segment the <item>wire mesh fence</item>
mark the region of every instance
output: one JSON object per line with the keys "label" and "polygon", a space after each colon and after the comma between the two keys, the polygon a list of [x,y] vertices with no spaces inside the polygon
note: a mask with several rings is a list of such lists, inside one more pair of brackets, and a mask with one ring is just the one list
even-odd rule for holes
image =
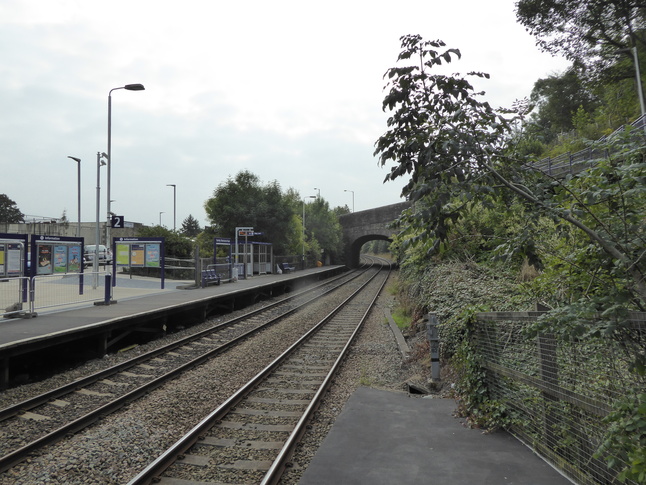
{"label": "wire mesh fence", "polygon": [[20,313],[28,305],[27,300],[28,295],[29,279],[28,277],[13,277],[0,279],[0,308],[4,317],[11,317]]}
{"label": "wire mesh fence", "polygon": [[[596,335],[566,339],[550,334],[541,334],[536,337],[526,331],[528,324],[538,316],[520,312],[516,314],[481,313],[477,315],[472,335],[472,343],[486,373],[486,383],[490,398],[503,404],[511,421],[510,431],[526,443],[579,484],[618,484],[616,468],[608,469],[606,456],[594,457],[606,436],[609,426],[603,419],[626,394],[645,387],[644,379],[629,370],[631,362],[625,343],[615,338]],[[626,323],[637,346],[646,347],[646,325],[641,317]],[[619,470],[626,463],[619,463]]]}
{"label": "wire mesh fence", "polygon": [[46,308],[61,307],[87,302],[100,301],[105,300],[105,277],[108,273],[104,271],[81,273],[73,273],[58,275],[42,275],[31,278],[31,297],[32,311]]}

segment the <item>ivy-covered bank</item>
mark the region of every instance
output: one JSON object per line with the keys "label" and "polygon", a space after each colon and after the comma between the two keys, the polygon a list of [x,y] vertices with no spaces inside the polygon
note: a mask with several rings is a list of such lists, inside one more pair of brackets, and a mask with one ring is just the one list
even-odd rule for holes
{"label": "ivy-covered bank", "polygon": [[[606,333],[594,330],[604,323],[590,324],[591,316],[579,308],[577,323],[566,324],[558,309],[543,316],[519,322],[495,322],[475,321],[480,312],[529,312],[535,310],[532,290],[537,273],[525,265],[520,270],[501,264],[438,260],[428,265],[404,264],[399,274],[396,294],[401,313],[410,314],[412,323],[408,333],[418,348],[411,354],[424,364],[430,378],[430,368],[423,316],[427,312],[436,312],[440,321],[443,390],[456,399],[459,411],[471,425],[489,431],[502,427],[511,431],[533,447],[579,483],[607,484],[614,483],[646,483],[644,464],[646,457],[646,398],[642,379],[634,367],[632,345],[639,345],[639,336],[631,343],[626,332]],[[631,320],[627,316],[605,314],[605,327]]]}
{"label": "ivy-covered bank", "polygon": [[[524,289],[523,279],[530,277],[526,274],[512,269],[502,263],[493,266],[480,264],[470,260],[466,262],[456,260],[448,262],[437,261],[427,265],[406,264],[402,266],[399,272],[396,296],[402,311],[410,316],[411,325],[407,332],[409,336],[418,336],[413,345],[426,347],[424,321],[424,315],[429,312],[435,313],[440,321],[441,351],[442,367],[454,389],[464,390],[455,396],[468,403],[473,400],[466,391],[476,385],[480,375],[477,369],[467,369],[466,365],[468,358],[464,353],[467,349],[467,324],[474,313],[482,311],[528,311],[534,309],[535,304]],[[490,428],[502,424],[487,419]],[[424,350],[417,350],[416,355],[425,355]],[[470,411],[481,412],[471,406]]]}

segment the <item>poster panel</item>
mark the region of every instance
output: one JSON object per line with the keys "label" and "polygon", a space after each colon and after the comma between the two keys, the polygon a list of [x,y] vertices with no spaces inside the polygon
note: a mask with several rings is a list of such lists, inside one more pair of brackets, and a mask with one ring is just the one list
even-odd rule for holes
{"label": "poster panel", "polygon": [[146,267],[160,267],[160,244],[146,244],[146,259],[145,263]]}
{"label": "poster panel", "polygon": [[117,266],[130,266],[130,244],[116,244],[116,262]]}
{"label": "poster panel", "polygon": [[37,274],[42,275],[52,274],[52,245],[37,245]]}
{"label": "poster panel", "polygon": [[143,267],[145,264],[145,244],[133,244],[130,246],[131,252],[130,250],[131,256],[131,266],[136,267]]}
{"label": "poster panel", "polygon": [[22,272],[22,257],[22,249],[20,244],[13,244],[9,243],[11,244],[7,244],[5,267],[7,276],[20,276]]}
{"label": "poster panel", "polygon": [[69,246],[68,251],[68,272],[80,272],[81,268],[82,261],[81,252],[81,246]]}
{"label": "poster panel", "polygon": [[53,247],[53,273],[67,273],[67,247],[64,245],[57,245]]}
{"label": "poster panel", "polygon": [[5,275],[5,246],[4,244],[0,244],[0,277],[4,277]]}

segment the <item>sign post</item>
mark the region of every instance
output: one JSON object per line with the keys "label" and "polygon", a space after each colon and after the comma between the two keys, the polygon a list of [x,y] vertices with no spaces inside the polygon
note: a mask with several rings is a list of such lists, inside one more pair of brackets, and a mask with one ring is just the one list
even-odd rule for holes
{"label": "sign post", "polygon": [[247,237],[254,234],[254,227],[236,227],[235,238],[235,244],[236,248],[235,257],[235,263],[238,263],[239,248],[238,241],[238,236],[244,236],[245,240],[243,256],[243,267],[244,269],[243,276],[246,280],[247,274]]}

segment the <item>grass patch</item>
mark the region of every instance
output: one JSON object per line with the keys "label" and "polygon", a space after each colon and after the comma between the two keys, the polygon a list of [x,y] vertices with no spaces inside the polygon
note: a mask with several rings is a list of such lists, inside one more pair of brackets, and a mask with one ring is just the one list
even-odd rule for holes
{"label": "grass patch", "polygon": [[411,318],[410,314],[401,307],[395,307],[391,312],[393,319],[398,327],[403,330],[409,328],[411,324]]}
{"label": "grass patch", "polygon": [[367,372],[365,368],[362,368],[361,375],[359,382],[360,385],[365,387],[369,387],[372,385],[372,381],[368,375],[367,376]]}

